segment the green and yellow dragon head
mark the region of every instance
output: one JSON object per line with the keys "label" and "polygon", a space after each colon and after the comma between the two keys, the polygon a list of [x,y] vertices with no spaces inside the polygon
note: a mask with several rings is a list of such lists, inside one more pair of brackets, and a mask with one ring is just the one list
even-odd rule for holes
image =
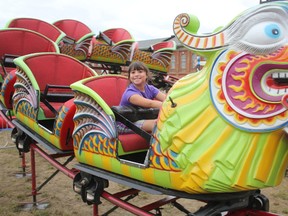
{"label": "green and yellow dragon head", "polygon": [[231,21],[227,26],[223,27],[213,34],[198,35],[199,21],[194,15],[181,14],[176,17],[173,26],[174,32],[179,41],[187,48],[206,58],[206,64],[201,71],[186,76],[181,79],[171,88],[160,112],[154,134],[155,138],[152,143],[153,151],[150,156],[153,167],[174,170],[182,170],[181,178],[185,183],[180,187],[186,191],[210,192],[231,191],[238,191],[273,186],[280,183],[284,175],[288,162],[288,148],[287,135],[285,131],[288,121],[287,102],[288,90],[288,2],[279,2],[261,4],[244,12]]}

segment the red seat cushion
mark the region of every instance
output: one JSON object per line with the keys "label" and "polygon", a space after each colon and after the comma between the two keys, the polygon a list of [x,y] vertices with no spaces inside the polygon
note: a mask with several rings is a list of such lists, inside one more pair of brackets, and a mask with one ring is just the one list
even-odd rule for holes
{"label": "red seat cushion", "polygon": [[139,150],[144,150],[149,148],[149,144],[144,138],[137,134],[122,134],[124,135],[119,135],[119,137],[118,137],[122,144],[123,149],[125,152],[129,152]]}
{"label": "red seat cushion", "polygon": [[[52,110],[51,110],[42,102],[40,102],[40,106],[42,109],[46,118],[55,118],[56,115],[54,114]],[[63,104],[63,102],[51,102],[49,103],[57,112],[60,109]]]}

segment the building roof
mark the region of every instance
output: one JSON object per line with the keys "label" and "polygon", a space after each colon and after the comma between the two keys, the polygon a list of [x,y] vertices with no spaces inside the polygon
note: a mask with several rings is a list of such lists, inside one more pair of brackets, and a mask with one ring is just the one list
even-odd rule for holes
{"label": "building roof", "polygon": [[161,38],[146,40],[138,41],[138,43],[139,49],[140,49],[144,50],[149,48],[150,46],[160,42],[172,40],[176,42],[176,46],[179,47],[179,46],[183,46],[181,42],[173,35],[172,36],[165,38]]}

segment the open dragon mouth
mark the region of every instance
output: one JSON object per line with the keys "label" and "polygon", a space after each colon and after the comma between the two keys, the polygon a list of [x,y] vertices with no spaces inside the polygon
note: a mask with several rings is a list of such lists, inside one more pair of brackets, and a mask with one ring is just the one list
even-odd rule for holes
{"label": "open dragon mouth", "polygon": [[232,51],[224,52],[217,60],[211,74],[211,94],[213,103],[220,114],[229,122],[235,126],[244,130],[255,131],[269,131],[274,130],[287,124],[288,114],[288,90],[288,64],[286,63],[288,58],[288,49],[284,48],[272,54],[263,56],[256,56],[245,53],[239,53]]}
{"label": "open dragon mouth", "polygon": [[269,76],[268,76],[266,80],[266,84],[268,88],[269,92],[269,94],[274,95],[282,95],[281,102],[282,100],[282,105],[284,105],[287,109],[288,107],[288,72],[274,72]]}
{"label": "open dragon mouth", "polygon": [[259,130],[275,128],[286,118],[288,103],[288,65],[284,59],[288,59],[283,57],[284,50],[279,50],[279,52],[270,55],[262,56],[255,56],[245,53],[236,54],[232,52],[228,53],[219,59],[220,64],[218,65],[217,70],[213,71],[213,75],[215,75],[215,94],[212,88],[212,91],[217,99],[216,105],[219,111],[228,119],[236,124],[241,124],[241,127],[253,130]]}
{"label": "open dragon mouth", "polygon": [[[281,103],[281,102],[286,94],[288,94],[288,66],[286,65],[264,64],[257,68],[253,74],[252,83],[253,88],[258,97],[265,101],[273,103]],[[259,82],[260,80],[260,84],[259,86]]]}
{"label": "open dragon mouth", "polygon": [[268,76],[266,80],[266,84],[269,89],[270,94],[273,95],[286,94],[287,91],[288,93],[288,72],[274,72],[269,76]]}
{"label": "open dragon mouth", "polygon": [[275,95],[282,95],[281,101],[283,106],[284,105],[287,109],[288,107],[288,72],[274,72],[269,76],[267,77],[266,82],[267,86],[269,89],[270,94]]}

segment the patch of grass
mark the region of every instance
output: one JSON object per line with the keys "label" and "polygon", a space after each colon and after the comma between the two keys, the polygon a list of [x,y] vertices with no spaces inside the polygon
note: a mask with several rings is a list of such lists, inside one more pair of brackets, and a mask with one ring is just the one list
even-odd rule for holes
{"label": "patch of grass", "polygon": [[19,194],[16,196],[17,200],[25,200],[27,197],[27,195],[23,194]]}
{"label": "patch of grass", "polygon": [[12,211],[16,213],[18,213],[22,211],[21,205],[17,205],[16,204],[12,205]]}
{"label": "patch of grass", "polygon": [[283,200],[288,200],[288,196],[287,192],[288,194],[287,190],[286,192],[284,191],[280,191],[277,193],[273,194],[273,197],[282,199]]}
{"label": "patch of grass", "polygon": [[3,193],[1,190],[0,193],[0,198],[5,196],[6,194],[3,190]]}
{"label": "patch of grass", "polygon": [[35,210],[31,212],[33,215],[38,216],[49,216],[52,214],[47,210]]}

